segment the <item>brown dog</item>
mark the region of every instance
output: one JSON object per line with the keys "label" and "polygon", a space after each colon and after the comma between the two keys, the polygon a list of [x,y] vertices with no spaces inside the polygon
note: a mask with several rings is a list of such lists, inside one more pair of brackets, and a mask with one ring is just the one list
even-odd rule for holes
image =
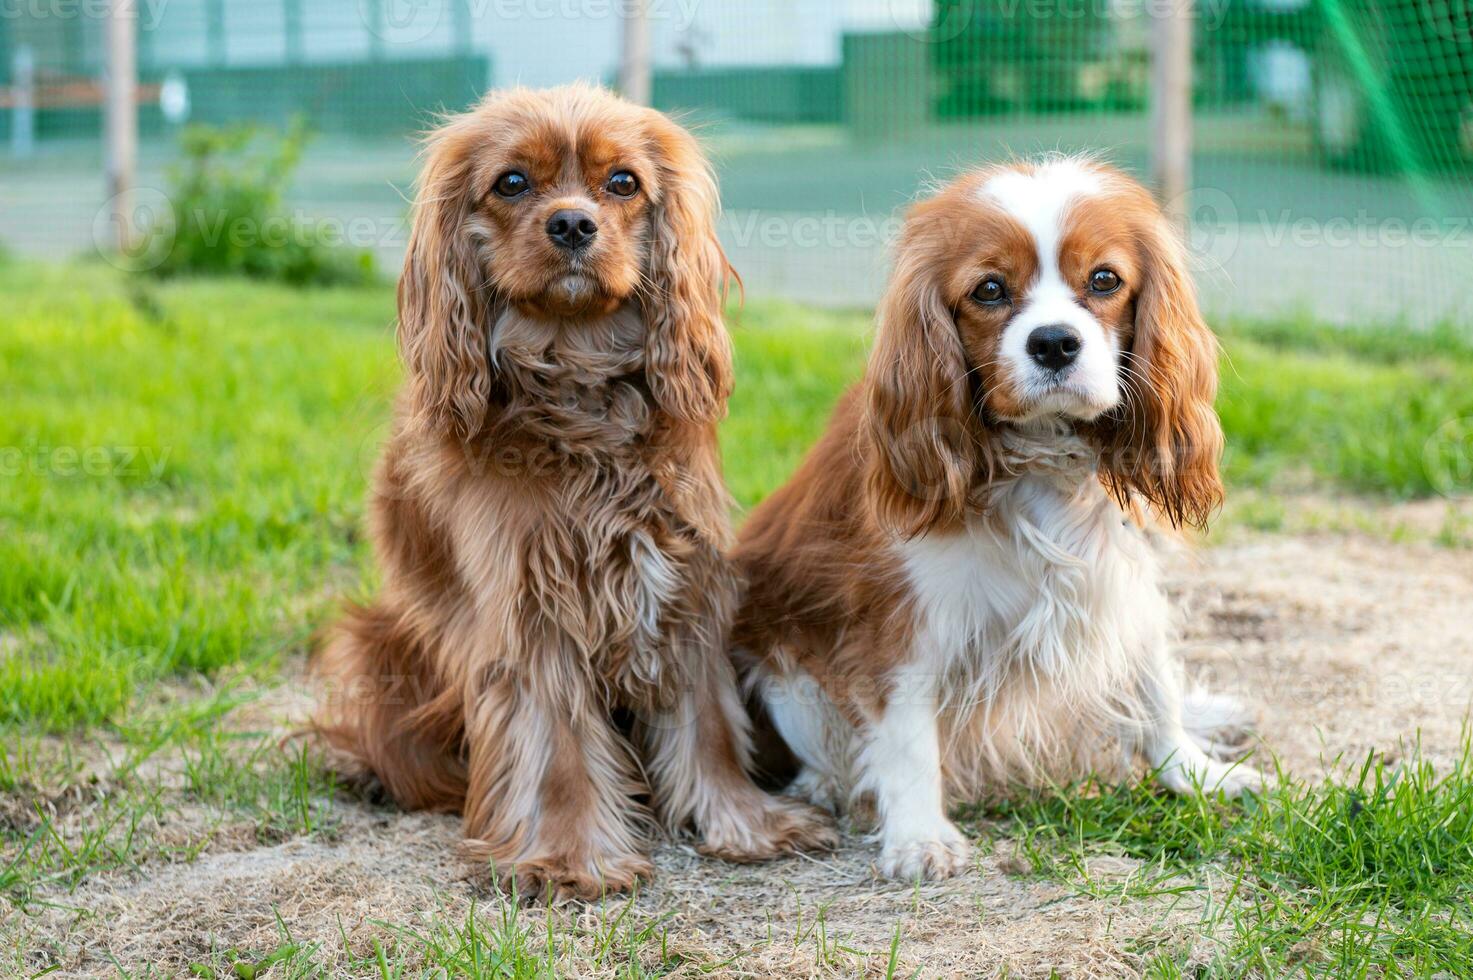
{"label": "brown dog", "polygon": [[462,811],[469,850],[529,894],[592,898],[650,874],[649,833],[657,819],[671,829],[694,825],[708,854],[743,862],[833,843],[832,831],[815,810],[761,793],[746,777],[750,735],[725,647],[738,584],[722,554],[730,535],[715,427],[732,386],[729,344],[721,319],[721,284],[730,271],[713,231],[718,192],[693,137],[661,115],[587,86],[496,94],[432,134],[399,294],[400,345],[409,378],[375,482],[371,525],[385,580],[377,602],[349,613],[319,659],[319,672],[331,689],[318,728],[407,807]]}

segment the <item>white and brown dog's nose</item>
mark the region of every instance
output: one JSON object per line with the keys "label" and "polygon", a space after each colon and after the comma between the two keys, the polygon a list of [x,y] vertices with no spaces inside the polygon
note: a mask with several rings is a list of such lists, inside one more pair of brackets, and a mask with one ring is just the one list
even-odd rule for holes
{"label": "white and brown dog's nose", "polygon": [[546,232],[553,243],[564,250],[575,251],[587,246],[597,236],[598,226],[592,215],[582,209],[562,209],[555,212],[547,221]]}
{"label": "white and brown dog's nose", "polygon": [[1080,333],[1069,327],[1057,323],[1036,328],[1028,336],[1025,349],[1030,358],[1045,369],[1057,372],[1072,364],[1079,354],[1082,344]]}

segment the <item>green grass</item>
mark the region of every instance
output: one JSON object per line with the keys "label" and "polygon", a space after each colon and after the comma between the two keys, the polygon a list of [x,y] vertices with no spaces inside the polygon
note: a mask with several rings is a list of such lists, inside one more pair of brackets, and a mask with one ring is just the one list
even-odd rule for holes
{"label": "green grass", "polygon": [[0,500],[0,627],[16,650],[0,663],[0,719],[59,727],[114,716],[141,685],[181,671],[208,670],[239,663],[270,665],[283,649],[298,648],[321,612],[335,570],[356,567],[365,460],[397,376],[387,352],[392,330],[384,291],[261,294],[246,284],[191,286],[139,294],[94,269],[23,267],[0,269],[0,290],[10,299],[0,319],[0,361],[9,398],[0,425],[4,493]]}
{"label": "green grass", "polygon": [[[1464,975],[1473,963],[1473,743],[1465,742],[1462,755],[1440,773],[1417,753],[1395,766],[1372,756],[1328,784],[1312,785],[1283,776],[1270,792],[1242,803],[1165,797],[1150,784],[1122,787],[1085,783],[975,811],[971,816],[1001,835],[1016,837],[1035,874],[1069,882],[1094,895],[1136,898],[1201,891],[1214,875],[1221,883],[1204,919],[1204,931],[1219,938],[1208,975],[1238,975],[1251,969],[1269,977],[1298,973],[1344,977],[1406,973]],[[1127,856],[1143,863],[1124,880],[1101,883],[1090,875],[1088,858],[1104,854]]]}
{"label": "green grass", "polygon": [[1466,454],[1448,470],[1428,462],[1429,443],[1462,420],[1454,448],[1464,454],[1473,444],[1463,435],[1473,417],[1473,347],[1465,336],[1442,331],[1422,336],[1376,331],[1331,331],[1311,325],[1269,323],[1228,329],[1224,337],[1226,354],[1218,408],[1227,434],[1226,473],[1232,484],[1273,489],[1314,485],[1396,497],[1422,497],[1446,490],[1473,491]]}
{"label": "green grass", "polygon": [[[392,293],[388,287],[303,292],[223,280],[145,286],[89,268],[0,265],[0,371],[7,408],[0,418],[0,712],[0,721],[58,729],[115,718],[143,688],[169,676],[239,666],[268,673],[285,652],[300,652],[341,595],[373,579],[361,532],[363,491],[399,377],[392,349]],[[1344,334],[1298,324],[1270,324],[1228,330],[1221,411],[1228,434],[1227,474],[1240,487],[1279,488],[1310,484],[1397,496],[1424,496],[1438,489],[1425,446],[1448,420],[1473,418],[1473,343],[1454,335]],[[738,390],[723,435],[727,476],[740,507],[748,508],[785,479],[821,429],[839,392],[860,374],[869,333],[867,316],[753,302],[733,317],[739,364]]]}

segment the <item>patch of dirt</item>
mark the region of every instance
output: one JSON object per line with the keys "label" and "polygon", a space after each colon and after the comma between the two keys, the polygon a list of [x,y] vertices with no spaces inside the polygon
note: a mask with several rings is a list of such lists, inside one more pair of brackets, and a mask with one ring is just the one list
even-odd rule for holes
{"label": "patch of dirt", "polygon": [[1180,648],[1193,676],[1212,690],[1233,694],[1259,711],[1261,746],[1299,776],[1321,775],[1337,761],[1357,763],[1373,751],[1395,757],[1420,733],[1423,754],[1434,762],[1447,763],[1459,752],[1473,702],[1473,553],[1421,543],[1393,544],[1365,536],[1258,536],[1202,553],[1176,577],[1185,632]]}
{"label": "patch of dirt", "polygon": [[[1181,560],[1172,577],[1184,624],[1181,651],[1191,674],[1212,690],[1232,693],[1260,710],[1262,750],[1302,776],[1319,777],[1339,759],[1356,762],[1372,751],[1394,757],[1420,729],[1424,754],[1446,762],[1458,751],[1473,692],[1473,555],[1428,544],[1393,544],[1371,535],[1237,536],[1230,543]],[[1139,900],[1094,897],[1029,877],[1029,865],[1008,840],[986,842],[973,873],[952,882],[918,887],[879,881],[869,872],[874,850],[854,837],[835,856],[745,868],[701,859],[685,844],[666,845],[655,855],[659,878],[636,899],[634,921],[662,920],[670,948],[706,964],[736,957],[716,975],[775,977],[884,974],[898,928],[900,976],[920,968],[925,976],[1137,976],[1158,951],[1198,959],[1210,954],[1212,940],[1199,934],[1204,892]],[[0,931],[24,936],[27,969],[58,965],[62,976],[113,975],[116,966],[174,974],[226,947],[264,955],[282,944],[278,915],[296,943],[320,943],[322,963],[339,963],[344,943],[362,956],[399,928],[427,930],[432,917],[454,924],[479,900],[486,921],[496,922],[495,901],[476,891],[455,855],[459,821],[339,800],[334,834],[263,847],[220,840],[192,863],[151,863],[140,869],[95,876],[52,908],[0,921]],[[285,730],[300,722],[309,705],[298,682],[232,716],[232,723]],[[570,926],[595,922],[597,910],[575,908],[522,913],[533,926],[551,914],[573,949],[591,950],[596,940]],[[568,954],[560,962],[561,975],[612,975],[616,964]],[[1134,866],[1126,860],[1100,858],[1090,868],[1098,882],[1124,878]],[[691,965],[676,975],[702,975]]]}
{"label": "patch of dirt", "polygon": [[[870,850],[858,842],[823,860],[797,858],[762,866],[734,866],[702,859],[689,846],[667,845],[656,854],[658,877],[635,901],[635,921],[641,925],[656,920],[694,964],[734,959],[724,976],[882,975],[898,928],[902,975],[991,975],[1004,962],[1016,976],[1046,975],[1054,968],[1072,975],[1127,976],[1141,973],[1143,948],[1190,949],[1204,900],[1200,893],[1173,901],[1127,902],[1086,897],[1061,886],[1020,877],[1005,852],[982,856],[974,873],[952,882],[916,887],[875,880],[869,869]],[[301,840],[243,852],[210,853],[191,863],[149,868],[146,875],[110,875],[90,883],[66,901],[76,912],[48,914],[46,950],[26,964],[32,969],[57,963],[63,975],[112,975],[113,960],[131,969],[150,965],[165,975],[181,974],[219,950],[233,948],[261,957],[282,945],[278,915],[296,943],[319,944],[330,963],[346,943],[359,957],[372,954],[373,942],[393,939],[392,925],[429,934],[433,915],[452,926],[462,922],[476,899],[492,932],[500,916],[495,901],[468,883],[454,855],[459,836],[457,819],[352,807],[332,842]],[[559,976],[606,976],[615,971],[591,966],[594,938],[569,932],[577,924],[594,927],[597,912],[572,906],[519,913],[540,934],[543,917],[552,916],[573,945],[560,962]],[[1091,869],[1103,880],[1128,874],[1134,864],[1120,859],[1119,866]]]}

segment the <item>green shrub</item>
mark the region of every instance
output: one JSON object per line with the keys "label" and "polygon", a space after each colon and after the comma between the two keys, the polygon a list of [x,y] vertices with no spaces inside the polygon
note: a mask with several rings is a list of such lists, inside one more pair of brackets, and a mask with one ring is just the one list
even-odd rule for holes
{"label": "green shrub", "polygon": [[247,126],[222,128],[200,125],[190,126],[180,135],[184,161],[171,172],[168,199],[152,228],[146,230],[130,265],[164,278],[186,274],[239,275],[302,286],[366,283],[375,277],[372,254],[335,241],[322,227],[284,210],[284,195],[310,136],[299,120],[282,135]]}

